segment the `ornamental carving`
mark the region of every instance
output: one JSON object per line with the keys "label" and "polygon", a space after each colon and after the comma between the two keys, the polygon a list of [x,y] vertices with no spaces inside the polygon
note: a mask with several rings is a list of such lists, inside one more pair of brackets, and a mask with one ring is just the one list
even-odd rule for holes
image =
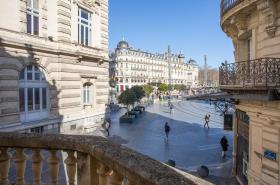
{"label": "ornamental carving", "polygon": [[262,0],[258,3],[257,7],[260,12],[265,16],[267,24],[266,27],[266,31],[269,36],[274,37],[278,26],[276,20],[277,22],[277,10],[276,1],[274,0]]}
{"label": "ornamental carving", "polygon": [[94,3],[95,4],[99,6],[100,4],[100,0],[82,0],[82,3],[89,7],[94,7]]}

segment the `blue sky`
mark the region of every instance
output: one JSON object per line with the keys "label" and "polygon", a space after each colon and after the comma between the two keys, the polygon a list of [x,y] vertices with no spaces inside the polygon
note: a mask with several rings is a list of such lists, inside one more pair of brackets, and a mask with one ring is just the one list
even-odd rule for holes
{"label": "blue sky", "polygon": [[162,53],[166,51],[169,43],[173,53],[179,53],[182,49],[187,59],[191,58],[196,60],[199,65],[203,65],[204,55],[206,53],[208,60],[208,64],[213,67],[217,67],[226,60],[233,62],[233,47],[231,41],[221,29],[220,24],[220,0],[109,0],[109,34],[110,50],[114,49],[119,41],[124,37],[133,48],[139,48],[145,51],[156,52]]}

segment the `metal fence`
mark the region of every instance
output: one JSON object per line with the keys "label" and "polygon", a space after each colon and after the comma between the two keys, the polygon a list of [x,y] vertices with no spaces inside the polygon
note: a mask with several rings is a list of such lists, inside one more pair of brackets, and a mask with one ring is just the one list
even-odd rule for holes
{"label": "metal fence", "polygon": [[221,3],[221,15],[225,14],[228,10],[232,8],[241,2],[245,0],[222,0]]}
{"label": "metal fence", "polygon": [[223,64],[219,69],[219,81],[220,87],[243,87],[250,88],[255,87],[253,88],[262,87],[280,87],[280,58],[260,58],[258,59],[245,61],[228,64]]}

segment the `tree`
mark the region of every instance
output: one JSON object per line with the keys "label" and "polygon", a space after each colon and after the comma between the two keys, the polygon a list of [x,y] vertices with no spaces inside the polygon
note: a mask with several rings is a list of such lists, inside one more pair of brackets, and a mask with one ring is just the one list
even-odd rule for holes
{"label": "tree", "polygon": [[132,93],[133,91],[136,97],[136,101],[139,102],[140,102],[140,101],[145,95],[145,91],[144,91],[142,86],[133,86],[131,89]]}
{"label": "tree", "polygon": [[134,104],[137,100],[137,99],[134,92],[130,89],[126,89],[128,90],[123,91],[118,98],[118,102],[122,104],[126,105],[127,109],[127,113],[129,109],[129,105],[134,105]]}
{"label": "tree", "polygon": [[164,92],[168,91],[169,89],[169,88],[167,84],[160,84],[158,88],[159,91]]}
{"label": "tree", "polygon": [[187,88],[186,85],[182,84],[176,84],[174,87],[175,90],[180,91],[186,91]]}
{"label": "tree", "polygon": [[154,89],[153,90],[153,86],[148,84],[149,85],[144,85],[142,86],[145,93],[145,96],[148,97],[149,97],[151,93],[152,93]]}

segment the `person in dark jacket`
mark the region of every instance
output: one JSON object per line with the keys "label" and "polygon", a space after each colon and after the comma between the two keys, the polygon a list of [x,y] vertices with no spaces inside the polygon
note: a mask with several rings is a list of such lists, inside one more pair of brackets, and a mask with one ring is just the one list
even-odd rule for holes
{"label": "person in dark jacket", "polygon": [[168,138],[170,130],[170,125],[169,127],[168,122],[166,122],[165,125],[165,131],[167,141],[168,139]]}
{"label": "person in dark jacket", "polygon": [[226,137],[224,136],[223,136],[220,141],[220,142],[222,149],[222,158],[226,157],[225,156],[225,154],[228,148],[228,141]]}

